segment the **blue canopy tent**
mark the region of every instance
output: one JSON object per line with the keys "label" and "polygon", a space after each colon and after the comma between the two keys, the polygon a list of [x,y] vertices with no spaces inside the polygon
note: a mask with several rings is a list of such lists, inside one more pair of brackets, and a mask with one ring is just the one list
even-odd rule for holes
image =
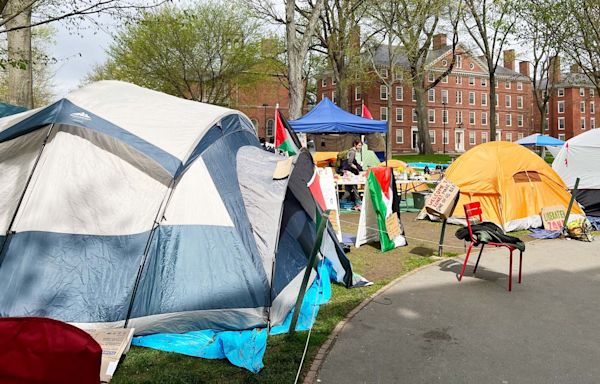
{"label": "blue canopy tent", "polygon": [[387,133],[387,121],[373,120],[361,117],[348,112],[338,107],[329,99],[326,97],[305,115],[298,119],[289,121],[290,125],[295,132],[318,134],[329,133],[353,133],[358,134],[383,133]]}
{"label": "blue canopy tent", "polygon": [[27,110],[27,108],[22,107],[6,103],[0,102],[0,117],[3,117],[23,112]]}
{"label": "blue canopy tent", "polygon": [[565,142],[561,140],[546,135],[542,135],[538,133],[533,134],[521,139],[517,140],[516,143],[525,146],[562,146]]}

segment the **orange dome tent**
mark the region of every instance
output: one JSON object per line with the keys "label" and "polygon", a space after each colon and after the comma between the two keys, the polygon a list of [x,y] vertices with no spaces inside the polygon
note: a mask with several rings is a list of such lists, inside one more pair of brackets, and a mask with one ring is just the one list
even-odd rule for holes
{"label": "orange dome tent", "polygon": [[[463,205],[474,201],[480,201],[483,212],[483,220],[491,221],[503,227],[505,231],[510,231],[542,226],[541,208],[560,205],[567,209],[571,196],[561,178],[545,161],[527,148],[511,142],[490,142],[476,146],[459,157],[447,170],[445,174],[446,178],[460,188],[460,197],[452,216],[454,218],[464,218]],[[574,203],[571,213],[573,219],[584,212]]]}

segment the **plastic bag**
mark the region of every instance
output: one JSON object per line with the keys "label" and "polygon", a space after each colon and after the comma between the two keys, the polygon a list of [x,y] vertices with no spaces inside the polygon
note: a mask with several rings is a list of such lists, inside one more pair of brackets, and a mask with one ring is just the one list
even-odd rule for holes
{"label": "plastic bag", "polygon": [[590,222],[586,218],[581,218],[573,221],[570,221],[567,225],[567,230],[568,236],[574,239],[582,241],[590,242],[594,240],[592,233],[594,229]]}

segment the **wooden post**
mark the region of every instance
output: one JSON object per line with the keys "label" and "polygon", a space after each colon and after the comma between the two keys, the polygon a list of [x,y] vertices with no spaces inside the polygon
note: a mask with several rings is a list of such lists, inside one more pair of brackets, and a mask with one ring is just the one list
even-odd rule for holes
{"label": "wooden post", "polygon": [[314,268],[318,253],[320,249],[325,229],[326,229],[328,219],[330,211],[328,210],[320,213],[317,217],[317,230],[315,243],[309,257],[307,265],[296,302],[289,330],[289,336],[294,335],[300,311],[305,294],[308,282],[311,272]]}
{"label": "wooden post", "polygon": [[580,181],[580,178],[577,178],[575,182],[574,188],[571,193],[572,195],[568,206],[563,225],[562,233],[565,235],[568,233],[567,228],[568,219],[577,193],[579,181]]}
{"label": "wooden post", "polygon": [[447,219],[443,219],[442,224],[441,232],[439,241],[438,250],[438,255],[439,257],[443,257],[443,246],[445,235],[446,226],[447,222]]}

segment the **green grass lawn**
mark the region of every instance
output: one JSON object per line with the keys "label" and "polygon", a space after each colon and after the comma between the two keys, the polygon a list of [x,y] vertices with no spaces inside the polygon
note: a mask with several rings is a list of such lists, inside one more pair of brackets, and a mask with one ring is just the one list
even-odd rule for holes
{"label": "green grass lawn", "polygon": [[418,154],[404,154],[402,155],[394,155],[393,158],[396,159],[401,160],[405,162],[429,162],[445,164],[446,163],[450,163],[451,159],[451,155],[445,154],[420,155]]}
{"label": "green grass lawn", "polygon": [[[278,383],[293,383],[300,363],[308,332],[301,332],[292,337],[281,335],[269,337],[264,360],[265,367],[260,373],[256,374],[234,366],[225,360],[208,360],[133,346],[120,365],[111,383],[117,384],[130,383]],[[334,328],[347,314],[364,300],[395,278],[411,270],[433,262],[434,258],[402,254],[394,257],[402,258],[392,276],[378,281],[370,287],[347,289],[338,285],[333,286],[331,301],[320,308],[317,320],[313,328],[306,360],[303,366],[303,374],[307,372],[319,348],[327,339]],[[353,267],[358,273],[368,273],[373,266],[372,253],[378,251],[371,247],[367,252],[351,252]]]}

